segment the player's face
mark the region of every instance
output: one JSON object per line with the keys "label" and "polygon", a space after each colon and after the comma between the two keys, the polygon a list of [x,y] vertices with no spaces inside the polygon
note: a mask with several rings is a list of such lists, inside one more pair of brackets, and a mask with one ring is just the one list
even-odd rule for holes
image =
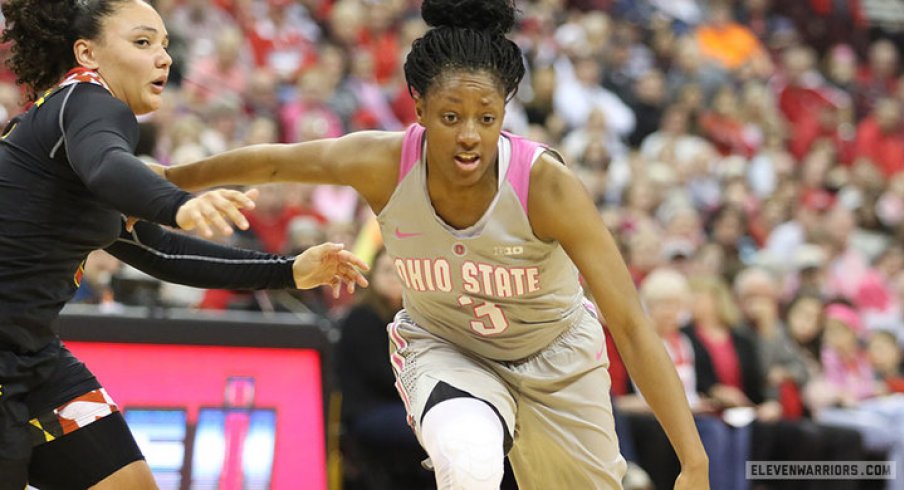
{"label": "player's face", "polygon": [[457,187],[469,187],[495,175],[487,171],[495,168],[497,153],[497,144],[504,115],[505,99],[494,78],[486,73],[471,73],[457,72],[448,74],[431,87],[426,96],[418,99],[416,104],[418,120],[426,129],[428,169],[447,183]]}
{"label": "player's face", "polygon": [[109,86],[114,96],[123,101],[138,115],[145,114],[161,107],[162,95],[169,73],[172,60],[166,51],[168,40],[167,32],[159,15],[150,5],[138,0],[118,4],[115,12],[103,19],[100,38],[92,43],[95,67]]}

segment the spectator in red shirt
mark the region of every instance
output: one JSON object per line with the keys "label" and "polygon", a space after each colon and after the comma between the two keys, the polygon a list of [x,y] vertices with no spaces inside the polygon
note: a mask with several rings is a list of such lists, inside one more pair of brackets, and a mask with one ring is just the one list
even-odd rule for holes
{"label": "spectator in red shirt", "polygon": [[255,63],[259,67],[267,67],[279,76],[281,81],[290,83],[295,80],[301,70],[316,60],[316,52],[313,44],[319,35],[319,30],[299,5],[290,0],[267,0],[267,8],[266,15],[252,21],[246,34],[250,43]]}
{"label": "spectator in red shirt", "polygon": [[838,134],[837,111],[851,104],[849,97],[843,92],[828,85],[821,75],[815,69],[815,52],[809,47],[793,47],[783,52],[782,61],[783,74],[776,80],[779,108],[788,121],[791,132],[789,143],[789,150],[798,160],[808,153],[813,143],[822,136],[841,144],[844,135]]}
{"label": "spectator in red shirt", "polygon": [[892,176],[904,169],[904,130],[901,123],[901,103],[894,99],[888,98],[882,98],[876,102],[874,111],[858,125],[855,143],[855,157],[861,157],[869,159],[887,177]]}
{"label": "spectator in red shirt", "polygon": [[738,154],[748,158],[753,156],[758,142],[754,141],[747,129],[745,124],[740,115],[738,108],[738,99],[735,92],[735,88],[731,86],[725,86],[715,93],[710,109],[706,110],[700,116],[699,123],[702,135],[712,142],[720,153],[724,156]]}
{"label": "spectator in red shirt", "polygon": [[394,21],[397,13],[390,4],[392,2],[373,2],[368,5],[367,12],[367,29],[363,31],[359,41],[362,46],[371,51],[374,61],[374,75],[378,82],[384,83],[390,80],[396,73],[400,65],[399,50],[399,38],[397,29]]}

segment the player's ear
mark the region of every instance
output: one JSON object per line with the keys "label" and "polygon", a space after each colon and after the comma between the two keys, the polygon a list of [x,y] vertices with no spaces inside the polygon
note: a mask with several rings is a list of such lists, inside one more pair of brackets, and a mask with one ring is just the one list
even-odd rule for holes
{"label": "player's ear", "polygon": [[95,47],[95,43],[90,40],[84,39],[79,39],[74,42],[73,49],[76,62],[79,66],[90,69],[95,70],[99,68],[96,57]]}
{"label": "player's ear", "polygon": [[415,105],[416,119],[418,124],[424,125],[424,106],[425,102],[423,97],[417,94],[414,95]]}

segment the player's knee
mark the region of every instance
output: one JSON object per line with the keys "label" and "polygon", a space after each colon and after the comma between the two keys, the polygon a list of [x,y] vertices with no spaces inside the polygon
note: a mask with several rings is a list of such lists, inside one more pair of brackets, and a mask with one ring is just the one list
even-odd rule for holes
{"label": "player's knee", "polygon": [[433,447],[428,447],[427,451],[433,462],[437,478],[438,488],[452,490],[498,490],[503,477],[503,456],[502,440],[488,437],[476,428],[458,432],[445,432]]}
{"label": "player's knee", "polygon": [[430,410],[424,420],[423,433],[424,444],[434,466],[439,489],[465,489],[469,490],[498,489],[501,483],[504,471],[503,462],[503,427],[497,415],[483,401],[472,399],[455,399],[442,402]]}

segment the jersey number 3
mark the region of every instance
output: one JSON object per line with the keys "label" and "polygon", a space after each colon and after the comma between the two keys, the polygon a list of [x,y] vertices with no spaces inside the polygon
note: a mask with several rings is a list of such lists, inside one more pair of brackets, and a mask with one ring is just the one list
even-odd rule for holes
{"label": "jersey number 3", "polygon": [[509,322],[500,306],[492,302],[484,302],[476,303],[473,298],[463,295],[458,298],[459,305],[463,307],[472,307],[473,315],[476,319],[470,321],[470,328],[477,333],[483,336],[489,336],[496,335],[505,331],[509,326]]}

